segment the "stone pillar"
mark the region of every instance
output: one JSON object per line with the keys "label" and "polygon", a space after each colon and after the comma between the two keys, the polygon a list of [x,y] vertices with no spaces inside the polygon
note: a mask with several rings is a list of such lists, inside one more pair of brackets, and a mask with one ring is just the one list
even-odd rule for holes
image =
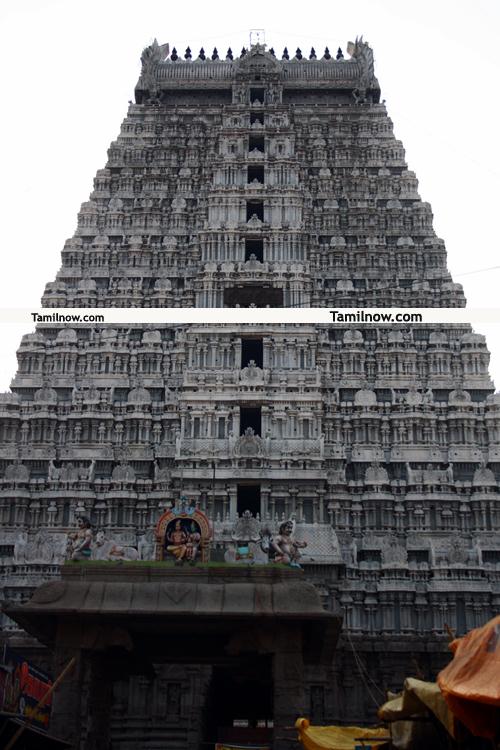
{"label": "stone pillar", "polygon": [[54,680],[58,677],[71,660],[75,658],[75,664],[54,692],[53,697],[50,724],[50,732],[59,738],[71,743],[75,748],[79,748],[81,709],[83,660],[81,651],[77,644],[72,642],[72,638],[59,638],[54,652],[53,667]]}
{"label": "stone pillar", "polygon": [[84,750],[109,750],[110,744],[110,727],[113,693],[113,682],[110,676],[110,670],[106,666],[104,655],[95,651],[89,658],[89,681],[86,717],[86,734],[83,746]]}
{"label": "stone pillar", "polygon": [[274,750],[289,750],[290,741],[283,738],[291,736],[290,727],[293,727],[297,718],[305,715],[305,694],[304,685],[305,681],[302,648],[302,634],[299,626],[291,625],[283,628],[278,640],[279,648],[275,653],[273,659],[273,694],[274,716]]}

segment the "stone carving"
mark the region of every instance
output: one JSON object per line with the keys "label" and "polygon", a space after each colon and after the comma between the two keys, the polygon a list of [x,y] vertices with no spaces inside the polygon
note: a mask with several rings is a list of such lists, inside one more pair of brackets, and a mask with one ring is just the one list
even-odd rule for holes
{"label": "stone carving", "polygon": [[250,360],[249,364],[241,370],[240,376],[243,383],[247,383],[250,385],[254,385],[259,384],[263,382],[263,370],[259,367],[257,367],[254,360]]}
{"label": "stone carving", "polygon": [[159,45],[155,38],[153,43],[144,49],[141,56],[141,62],[142,66],[141,73],[141,82],[144,88],[149,91],[151,97],[155,96],[159,90],[158,82],[156,76],[156,69],[158,65],[165,60],[169,52],[169,44]]}
{"label": "stone carving", "polygon": [[345,332],[343,339],[346,345],[363,346],[363,340],[364,342],[362,333],[358,330],[349,330]]}
{"label": "stone carving", "polygon": [[42,529],[40,529],[26,545],[23,553],[26,562],[36,562],[48,564],[59,564],[63,563],[66,557],[67,542],[63,534],[52,533]]}
{"label": "stone carving", "polygon": [[50,404],[56,404],[58,399],[57,398],[57,392],[52,387],[45,386],[35,392],[34,399],[36,403],[43,404],[41,403]]}
{"label": "stone carving", "polygon": [[405,402],[410,406],[417,406],[421,405],[424,401],[424,397],[418,391],[414,384],[412,385],[407,392],[404,397]]}
{"label": "stone carving", "polygon": [[66,557],[70,560],[85,560],[90,559],[92,550],[93,533],[90,521],[87,517],[82,516],[77,519],[77,530],[69,534],[67,538],[67,548]]}
{"label": "stone carving", "polygon": [[58,482],[60,478],[60,469],[54,465],[56,464],[52,458],[49,463],[48,472],[48,477],[49,481]]}
{"label": "stone carving", "polygon": [[67,464],[63,464],[59,470],[59,482],[68,486],[75,484],[79,479],[79,473],[77,469],[72,462],[68,462]]}
{"label": "stone carving", "polygon": [[353,92],[356,103],[363,103],[366,101],[368,88],[373,84],[374,74],[374,61],[373,52],[368,43],[363,41],[362,36],[353,43],[349,42],[347,46],[347,52],[360,64],[360,74],[358,87]]}
{"label": "stone carving", "polygon": [[261,437],[255,434],[254,430],[250,427],[248,427],[240,438],[235,441],[234,450],[234,455],[238,457],[256,457],[264,455],[265,444]]}
{"label": "stone carving", "polygon": [[475,470],[473,477],[473,486],[492,487],[497,487],[497,482],[495,476],[492,470],[487,467],[486,463],[483,463],[479,468]]}
{"label": "stone carving", "polygon": [[307,542],[296,540],[294,536],[295,525],[294,521],[290,520],[284,522],[280,525],[278,534],[273,536],[270,541],[270,549],[273,554],[274,562],[287,564],[293,567],[301,568],[300,562],[301,554],[300,549],[307,547]]}
{"label": "stone carving", "polygon": [[144,387],[138,386],[130,391],[128,395],[128,403],[135,404],[151,404],[151,396],[148,390]]}
{"label": "stone carving", "polygon": [[26,553],[28,541],[28,536],[27,532],[18,532],[15,538],[14,549],[14,558],[16,562],[26,562]]}
{"label": "stone carving", "polygon": [[407,479],[409,484],[431,484],[429,485],[453,483],[453,468],[452,464],[448,464],[447,469],[435,468],[433,464],[428,463],[426,469],[415,470],[411,468],[410,464],[407,461],[406,466]]}
{"label": "stone carving", "polygon": [[457,537],[450,539],[450,540],[447,546],[447,559],[450,564],[467,564],[469,556],[468,542],[464,539]]}
{"label": "stone carving", "polygon": [[135,472],[132,466],[131,466],[125,461],[121,458],[119,465],[115,466],[112,473],[112,481],[116,483],[133,483],[135,480]]}
{"label": "stone carving", "polygon": [[365,484],[374,485],[383,485],[389,483],[389,477],[386,469],[377,462],[372,462],[366,470],[365,475]]}
{"label": "stone carving", "polygon": [[385,536],[381,542],[381,547],[382,565],[398,567],[407,565],[408,557],[406,548],[402,542],[393,536]]}
{"label": "stone carving", "polygon": [[21,484],[29,482],[30,474],[28,466],[24,465],[19,462],[14,464],[10,464],[6,467],[5,472],[4,479],[15,484]]}
{"label": "stone carving", "polygon": [[432,404],[434,400],[433,392],[431,388],[427,388],[423,396],[423,403],[426,404]]}
{"label": "stone carving", "polygon": [[364,388],[357,391],[355,395],[354,401],[355,405],[370,406],[376,405],[377,401],[375,392],[367,388]]}
{"label": "stone carving", "polygon": [[234,544],[225,552],[224,558],[226,562],[250,564],[266,564],[269,560],[268,552],[269,546],[269,534],[264,531],[259,520],[253,516],[248,509],[237,520],[234,525],[231,534],[231,538]]}
{"label": "stone carving", "polygon": [[449,405],[455,405],[466,404],[471,402],[471,397],[469,393],[460,387],[455,390],[451,391],[449,395]]}
{"label": "stone carving", "polygon": [[139,559],[144,560],[154,560],[154,534],[153,530],[147,530],[144,534],[139,537],[138,548],[139,555]]}
{"label": "stone carving", "polygon": [[157,460],[154,463],[154,476],[155,482],[160,483],[168,483],[171,477],[171,473],[169,469],[165,468],[160,468]]}
{"label": "stone carving", "polygon": [[122,545],[114,540],[110,540],[106,538],[106,534],[102,529],[96,533],[95,543],[92,547],[92,559],[112,561],[131,561],[139,559],[139,551],[133,547]]}
{"label": "stone carving", "polygon": [[330,484],[342,484],[346,482],[346,465],[345,460],[342,466],[338,468],[332,469],[327,472],[327,479]]}

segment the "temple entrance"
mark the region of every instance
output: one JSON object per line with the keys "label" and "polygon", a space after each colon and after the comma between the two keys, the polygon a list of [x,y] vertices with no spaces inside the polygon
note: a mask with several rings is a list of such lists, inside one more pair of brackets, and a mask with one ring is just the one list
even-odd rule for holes
{"label": "temple entrance", "polygon": [[258,514],[261,514],[260,484],[239,484],[237,487],[237,511],[240,516],[247,510],[251,512],[254,517]]}
{"label": "temple entrance", "polygon": [[[82,750],[108,750],[111,740],[115,748],[150,750],[161,746],[187,750],[203,750],[217,742],[292,750],[290,740],[283,734],[306,709],[305,665],[331,665],[342,617],[325,611],[315,588],[303,580],[301,571],[283,566],[149,566],[103,564],[90,566],[75,564],[63,566],[60,581],[50,581],[37,588],[29,602],[10,606],[4,611],[54,652],[53,673],[59,675],[70,664],[70,670],[53,694],[51,725],[52,734]],[[260,492],[259,485],[242,485],[241,492]]]}
{"label": "temple entrance", "polygon": [[254,654],[250,659],[238,659],[238,663],[214,666],[204,712],[204,726],[203,733],[204,747],[218,743],[228,743],[240,745],[271,745],[273,736],[273,705],[272,660],[270,656],[258,656]]}

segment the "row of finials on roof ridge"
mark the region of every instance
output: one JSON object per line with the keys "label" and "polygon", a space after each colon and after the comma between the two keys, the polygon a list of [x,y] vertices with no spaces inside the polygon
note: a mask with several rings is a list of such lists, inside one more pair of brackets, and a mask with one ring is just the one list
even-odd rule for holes
{"label": "row of finials on roof ridge", "polygon": [[[174,46],[169,59],[174,62],[179,60],[180,58]],[[322,60],[331,60],[332,58],[328,47],[326,46]],[[184,56],[186,60],[192,60],[192,50],[187,46]],[[299,60],[305,59],[300,48],[297,48],[294,59]],[[214,60],[220,60],[218,51],[215,46],[213,52],[209,59]],[[207,56],[203,47],[199,51],[198,59],[202,60],[206,60]],[[290,60],[290,55],[286,46],[282,54],[282,60]],[[228,48],[225,59],[229,61],[234,59],[232,49]],[[317,56],[314,47],[312,47],[309,56],[309,60],[316,60]],[[344,58],[342,50],[339,46],[335,59],[340,60]],[[244,57],[247,53],[247,49],[243,47],[239,57]],[[274,49],[270,47],[269,52],[274,58],[276,56]]]}

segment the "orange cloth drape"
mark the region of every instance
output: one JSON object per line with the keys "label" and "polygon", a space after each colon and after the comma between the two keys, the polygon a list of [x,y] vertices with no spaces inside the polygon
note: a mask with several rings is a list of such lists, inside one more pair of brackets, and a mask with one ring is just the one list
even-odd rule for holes
{"label": "orange cloth drape", "polygon": [[449,707],[455,716],[476,736],[492,739],[500,735],[500,614],[482,627],[471,631],[463,637],[454,640],[449,646],[454,654],[453,660],[438,674],[437,682]]}

